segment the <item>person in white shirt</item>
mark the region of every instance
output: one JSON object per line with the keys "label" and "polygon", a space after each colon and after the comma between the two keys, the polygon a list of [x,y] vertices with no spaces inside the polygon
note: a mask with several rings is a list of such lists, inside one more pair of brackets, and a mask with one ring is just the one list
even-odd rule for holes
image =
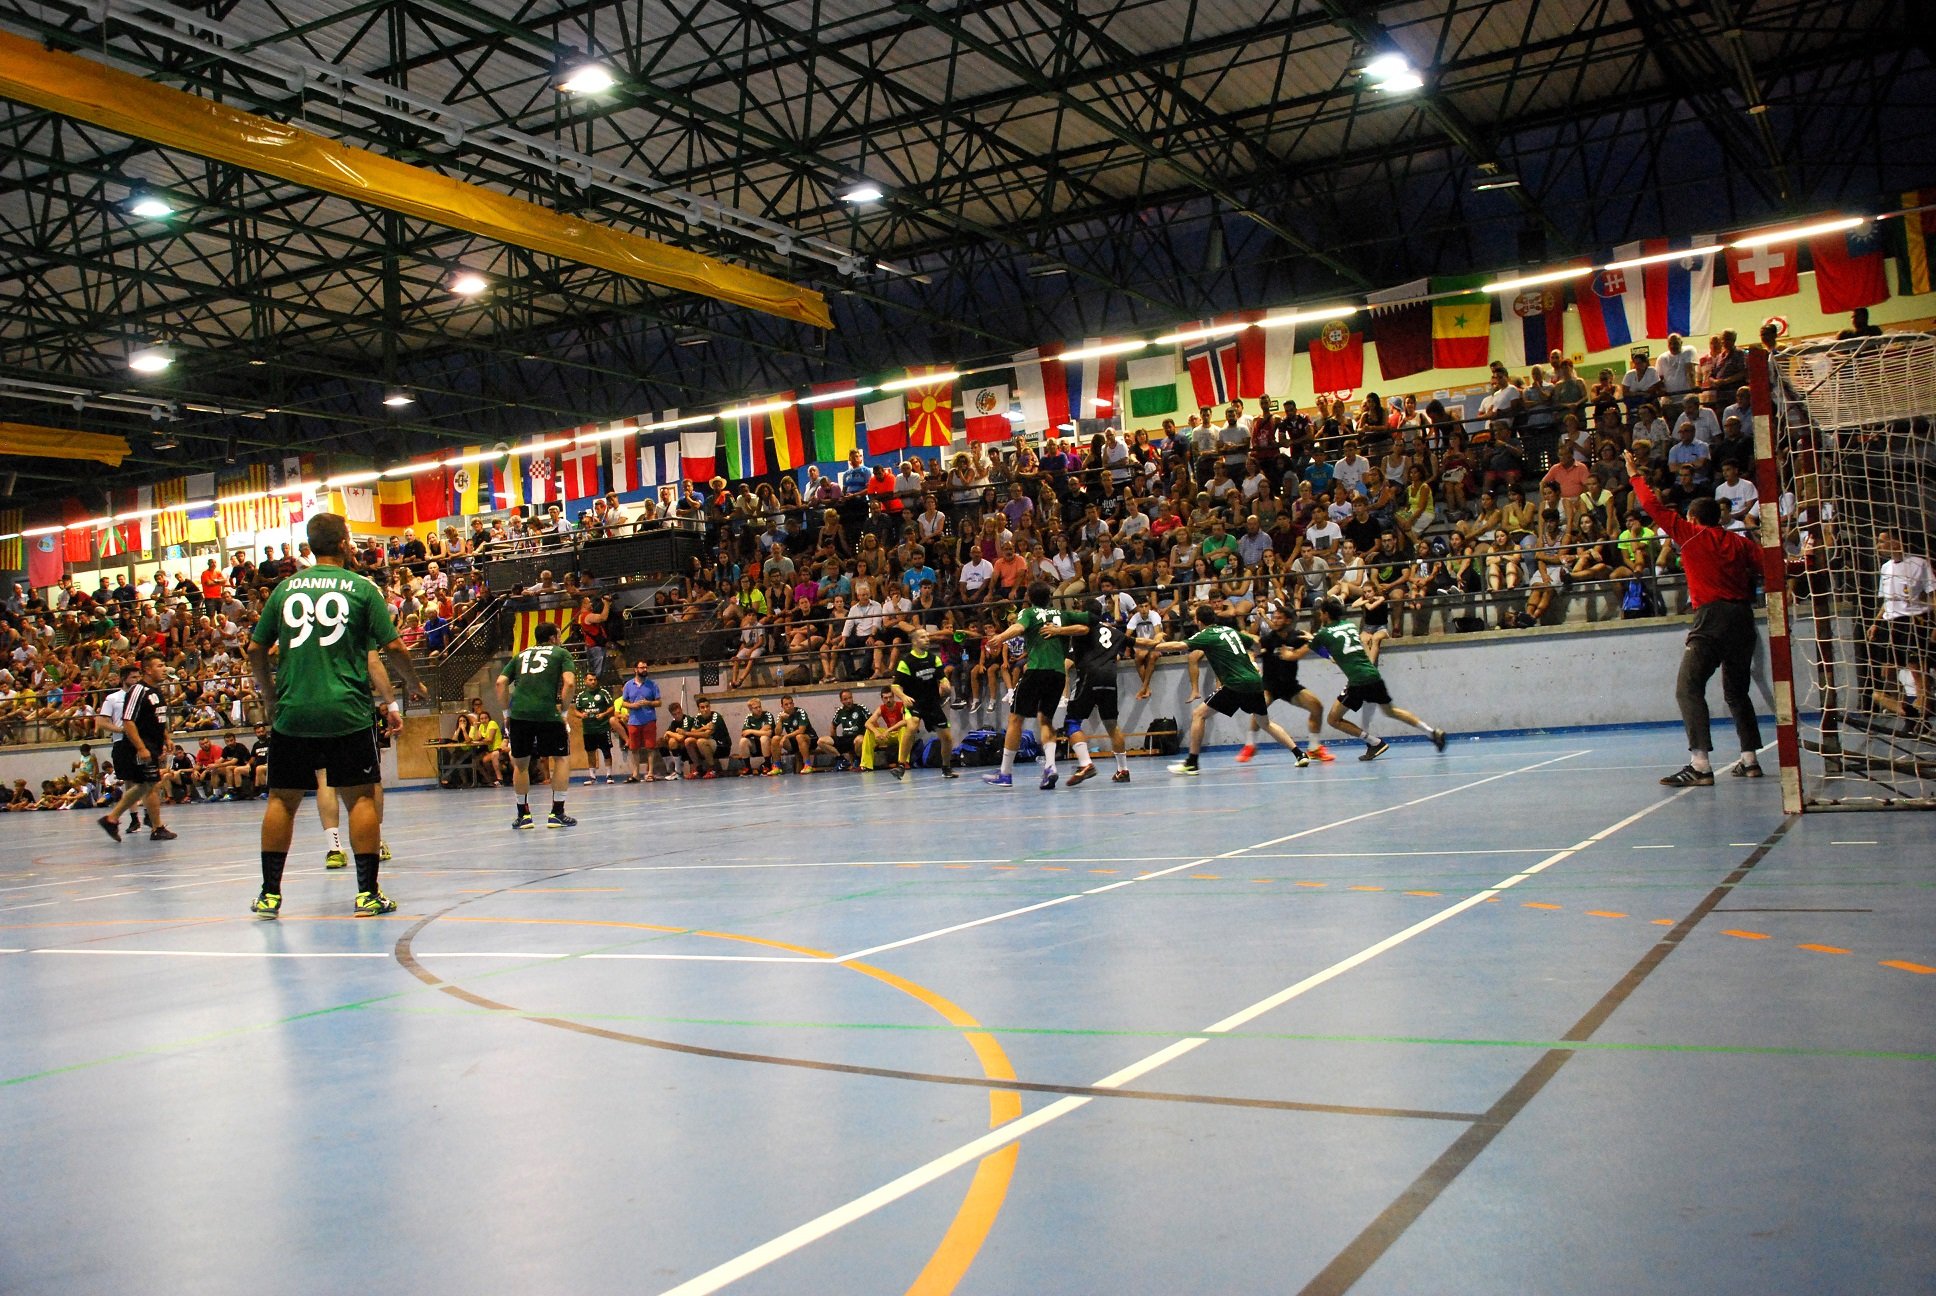
{"label": "person in white shirt", "polygon": [[[1930,649],[1931,612],[1936,608],[1936,582],[1927,558],[1907,554],[1897,533],[1879,530],[1874,541],[1879,565],[1879,611],[1867,630],[1871,689],[1876,706],[1926,731],[1930,726],[1927,665]],[[1902,675],[1908,674],[1915,696],[1914,709],[1900,694]]]}
{"label": "person in white shirt", "polygon": [[1661,418],[1652,403],[1641,404],[1637,413],[1632,430],[1633,441],[1645,440],[1656,450],[1663,451],[1673,436],[1672,429],[1665,419]]}
{"label": "person in white shirt", "polygon": [[1117,523],[1117,534],[1119,539],[1126,541],[1148,533],[1150,529],[1150,519],[1142,510],[1140,503],[1132,502],[1128,511]]}
{"label": "person in white shirt", "polygon": [[1363,495],[1363,482],[1366,471],[1371,467],[1370,460],[1359,453],[1358,443],[1354,440],[1346,442],[1343,455],[1332,465],[1334,491],[1342,498],[1347,493],[1355,495]]}
{"label": "person in white shirt", "polygon": [[1756,511],[1759,505],[1758,492],[1754,482],[1742,476],[1737,464],[1727,461],[1723,466],[1723,481],[1714,487],[1715,497],[1725,511],[1724,525],[1727,529],[1747,533],[1756,525]]}
{"label": "person in white shirt", "polygon": [[1328,560],[1332,558],[1343,541],[1343,533],[1336,520],[1327,516],[1321,521],[1315,518],[1304,534],[1307,546],[1320,557]]}
{"label": "person in white shirt", "polygon": [[1657,370],[1640,353],[1630,357],[1630,370],[1622,377],[1621,384],[1624,404],[1631,415],[1644,405],[1657,400],[1662,389],[1662,380]]}
{"label": "person in white shirt", "polygon": [[1491,388],[1480,401],[1479,412],[1481,419],[1490,422],[1493,418],[1511,419],[1513,411],[1521,402],[1522,392],[1510,382],[1503,369],[1495,369],[1490,378]]}
{"label": "person in white shirt", "polygon": [[959,569],[957,580],[959,590],[964,601],[970,603],[980,603],[985,598],[994,576],[994,565],[978,553]]}
{"label": "person in white shirt", "polygon": [[1677,399],[1696,390],[1695,369],[1697,358],[1690,349],[1684,347],[1682,338],[1677,334],[1670,334],[1667,343],[1667,351],[1656,360],[1654,366],[1661,381],[1663,398]]}
{"label": "person in white shirt", "polygon": [[1720,436],[1721,426],[1713,410],[1702,405],[1697,396],[1690,394],[1683,398],[1681,416],[1674,422],[1677,431],[1681,426],[1691,424],[1695,431],[1695,440],[1703,445],[1710,445]]}

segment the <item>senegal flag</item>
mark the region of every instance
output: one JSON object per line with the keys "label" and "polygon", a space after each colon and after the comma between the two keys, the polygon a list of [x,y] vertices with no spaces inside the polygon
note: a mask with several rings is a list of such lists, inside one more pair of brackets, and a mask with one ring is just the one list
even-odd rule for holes
{"label": "senegal flag", "polygon": [[[1481,288],[1486,281],[1485,275],[1431,277],[1429,286],[1436,299],[1432,302],[1433,365],[1438,368],[1485,368],[1489,361],[1491,329],[1491,299]],[[1441,292],[1455,295],[1436,298]]]}

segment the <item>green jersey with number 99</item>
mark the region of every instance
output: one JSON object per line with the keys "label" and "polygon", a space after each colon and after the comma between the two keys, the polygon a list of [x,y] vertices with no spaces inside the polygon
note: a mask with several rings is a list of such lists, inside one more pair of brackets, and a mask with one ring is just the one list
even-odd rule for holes
{"label": "green jersey with number 99", "polygon": [[374,698],[368,666],[368,653],[396,641],[398,635],[388,605],[378,587],[362,575],[328,564],[320,564],[277,583],[251,634],[255,644],[277,648],[275,731],[295,737],[333,737],[370,729]]}

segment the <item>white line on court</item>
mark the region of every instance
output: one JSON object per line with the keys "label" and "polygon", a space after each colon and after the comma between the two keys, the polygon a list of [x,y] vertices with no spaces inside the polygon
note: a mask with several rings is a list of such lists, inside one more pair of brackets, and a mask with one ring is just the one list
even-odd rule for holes
{"label": "white line on court", "polygon": [[139,889],[127,889],[119,891],[88,896],[72,898],[72,902],[78,903],[139,893]]}
{"label": "white line on court", "polygon": [[55,880],[0,888],[0,893],[3,893],[58,886],[71,885],[100,880],[102,875],[92,875],[87,877]]}
{"label": "white line on court", "polygon": [[1384,815],[1586,754],[1592,749],[1584,749],[1498,773],[1406,801],[1371,810],[1214,855],[1203,856],[1160,870],[1058,897],[842,955],[836,961],[847,962],[1078,900],[1223,860]]}
{"label": "white line on court", "polygon": [[27,904],[16,905],[0,908],[0,912],[9,912],[49,906],[60,902],[51,900]]}
{"label": "white line on court", "polygon": [[[804,956],[647,953],[580,953],[569,951],[418,951],[420,959],[457,959],[668,961],[738,963],[786,963],[837,966],[832,960]],[[48,955],[120,957],[320,959],[356,958],[381,959],[393,957],[390,951],[233,951],[91,947],[87,948],[40,948],[0,951],[4,953],[25,953]]]}
{"label": "white line on court", "polygon": [[[857,1198],[664,1292],[661,1296],[707,1296],[957,1170],[1095,1101],[1093,1096],[1073,1094],[985,1134]],[[1206,1027],[1202,1035],[1179,1040],[1093,1083],[1093,1088],[1119,1088],[1206,1044],[1204,1035],[1228,1033],[1350,971],[1612,835],[1686,794],[1685,788],[1651,804],[1604,829],[1316,973]]]}
{"label": "white line on court", "polygon": [[877,860],[797,861],[755,863],[724,863],[644,866],[606,866],[599,868],[596,872],[659,872],[674,871],[745,870],[837,867],[870,864],[889,864],[911,862],[942,864],[947,863],[1006,863],[1011,861],[1006,857],[981,859],[958,858],[915,861],[886,859]]}

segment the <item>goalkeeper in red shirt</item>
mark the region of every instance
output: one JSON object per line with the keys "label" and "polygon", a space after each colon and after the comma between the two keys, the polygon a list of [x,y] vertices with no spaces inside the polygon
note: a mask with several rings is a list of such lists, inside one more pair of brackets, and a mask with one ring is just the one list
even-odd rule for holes
{"label": "goalkeeper in red shirt", "polygon": [[1637,500],[1679,549],[1694,611],[1675,692],[1687,734],[1689,757],[1687,765],[1659,781],[1671,787],[1712,786],[1710,716],[1705,687],[1717,668],[1721,671],[1724,696],[1735,723],[1742,754],[1728,772],[1735,777],[1762,778],[1757,753],[1762,743],[1758,721],[1749,693],[1750,671],[1758,639],[1752,601],[1761,572],[1761,549],[1746,535],[1725,530],[1716,500],[1699,497],[1690,502],[1685,519],[1658,499],[1646,482],[1645,468],[1630,450],[1624,459]]}

